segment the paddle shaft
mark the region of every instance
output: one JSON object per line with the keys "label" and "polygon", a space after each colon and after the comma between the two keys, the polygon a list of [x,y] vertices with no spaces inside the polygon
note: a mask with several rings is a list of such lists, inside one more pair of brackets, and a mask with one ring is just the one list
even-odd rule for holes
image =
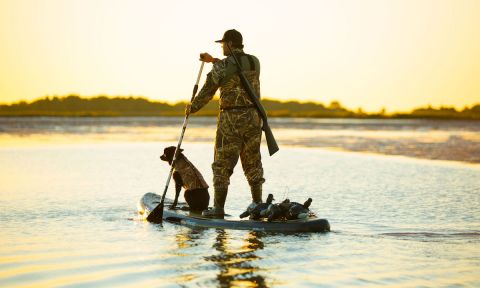
{"label": "paddle shaft", "polygon": [[[164,202],[164,201],[169,185],[169,183],[173,173],[174,167],[175,162],[179,153],[180,147],[182,143],[183,139],[186,129],[187,126],[190,113],[189,113],[185,116],[183,124],[181,135],[180,135],[178,143],[176,147],[173,159],[171,164],[171,168],[168,176],[163,194],[161,200],[161,206]],[[201,65],[196,82],[195,87],[194,85],[193,93],[191,98],[190,103],[192,103],[198,90],[198,86],[201,76],[205,61],[201,61]]]}

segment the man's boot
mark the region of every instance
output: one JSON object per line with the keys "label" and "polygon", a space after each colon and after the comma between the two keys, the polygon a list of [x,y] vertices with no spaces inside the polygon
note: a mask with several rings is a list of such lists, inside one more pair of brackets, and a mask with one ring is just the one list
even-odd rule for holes
{"label": "man's boot", "polygon": [[222,188],[214,188],[214,205],[213,207],[203,211],[202,216],[210,217],[215,218],[223,218],[225,214],[224,211],[224,206],[226,199],[228,191],[228,188]]}
{"label": "man's boot", "polygon": [[253,203],[262,203],[262,184],[255,184],[257,185],[253,185],[249,188],[251,188],[251,192],[252,198]]}
{"label": "man's boot", "polygon": [[252,185],[250,186],[252,198],[252,203],[248,205],[247,209],[240,215],[240,218],[243,218],[248,216],[255,208],[258,204],[262,203],[262,184],[255,184],[257,185]]}

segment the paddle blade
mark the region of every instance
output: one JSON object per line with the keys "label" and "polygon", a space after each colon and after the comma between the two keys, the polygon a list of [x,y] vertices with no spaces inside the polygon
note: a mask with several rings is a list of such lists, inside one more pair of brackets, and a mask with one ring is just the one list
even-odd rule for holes
{"label": "paddle blade", "polygon": [[162,202],[152,211],[150,213],[147,217],[146,220],[153,223],[161,224],[163,219],[164,201],[160,201]]}

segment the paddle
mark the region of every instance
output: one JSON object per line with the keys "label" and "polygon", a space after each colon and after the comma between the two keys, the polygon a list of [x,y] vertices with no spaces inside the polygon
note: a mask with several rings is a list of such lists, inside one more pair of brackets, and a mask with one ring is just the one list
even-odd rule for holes
{"label": "paddle", "polygon": [[[168,176],[163,194],[159,205],[153,209],[147,217],[146,220],[150,222],[157,223],[162,223],[163,218],[164,202],[167,190],[168,190],[169,183],[173,173],[175,161],[176,161],[185,132],[189,117],[190,113],[186,113],[184,120],[182,130],[174,155],[173,159],[171,163],[171,168]],[[193,90],[193,94],[190,103],[192,103],[197,92],[200,79],[204,65],[205,61],[202,61],[199,73],[198,74],[197,80]]]}

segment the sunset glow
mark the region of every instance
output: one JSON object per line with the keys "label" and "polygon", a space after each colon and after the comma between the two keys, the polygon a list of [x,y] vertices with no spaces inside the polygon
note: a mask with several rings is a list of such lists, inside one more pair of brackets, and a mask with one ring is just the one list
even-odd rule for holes
{"label": "sunset glow", "polygon": [[0,4],[0,103],[9,103],[21,100],[31,100],[48,95],[65,95],[73,93],[85,96],[106,95],[133,95],[174,102],[189,99],[199,65],[198,56],[199,52],[208,52],[216,57],[222,57],[220,45],[213,43],[228,29],[235,28],[244,35],[245,52],[257,55],[262,63],[262,96],[282,100],[315,101],[325,103],[335,100],[352,109],[361,107],[368,111],[376,111],[384,107],[389,111],[408,110],[415,107],[429,105],[445,105],[460,108],[480,102],[480,2],[475,0],[397,1],[245,1],[240,5],[226,5],[224,1],[121,1],[25,0],[19,1],[3,0]]}

